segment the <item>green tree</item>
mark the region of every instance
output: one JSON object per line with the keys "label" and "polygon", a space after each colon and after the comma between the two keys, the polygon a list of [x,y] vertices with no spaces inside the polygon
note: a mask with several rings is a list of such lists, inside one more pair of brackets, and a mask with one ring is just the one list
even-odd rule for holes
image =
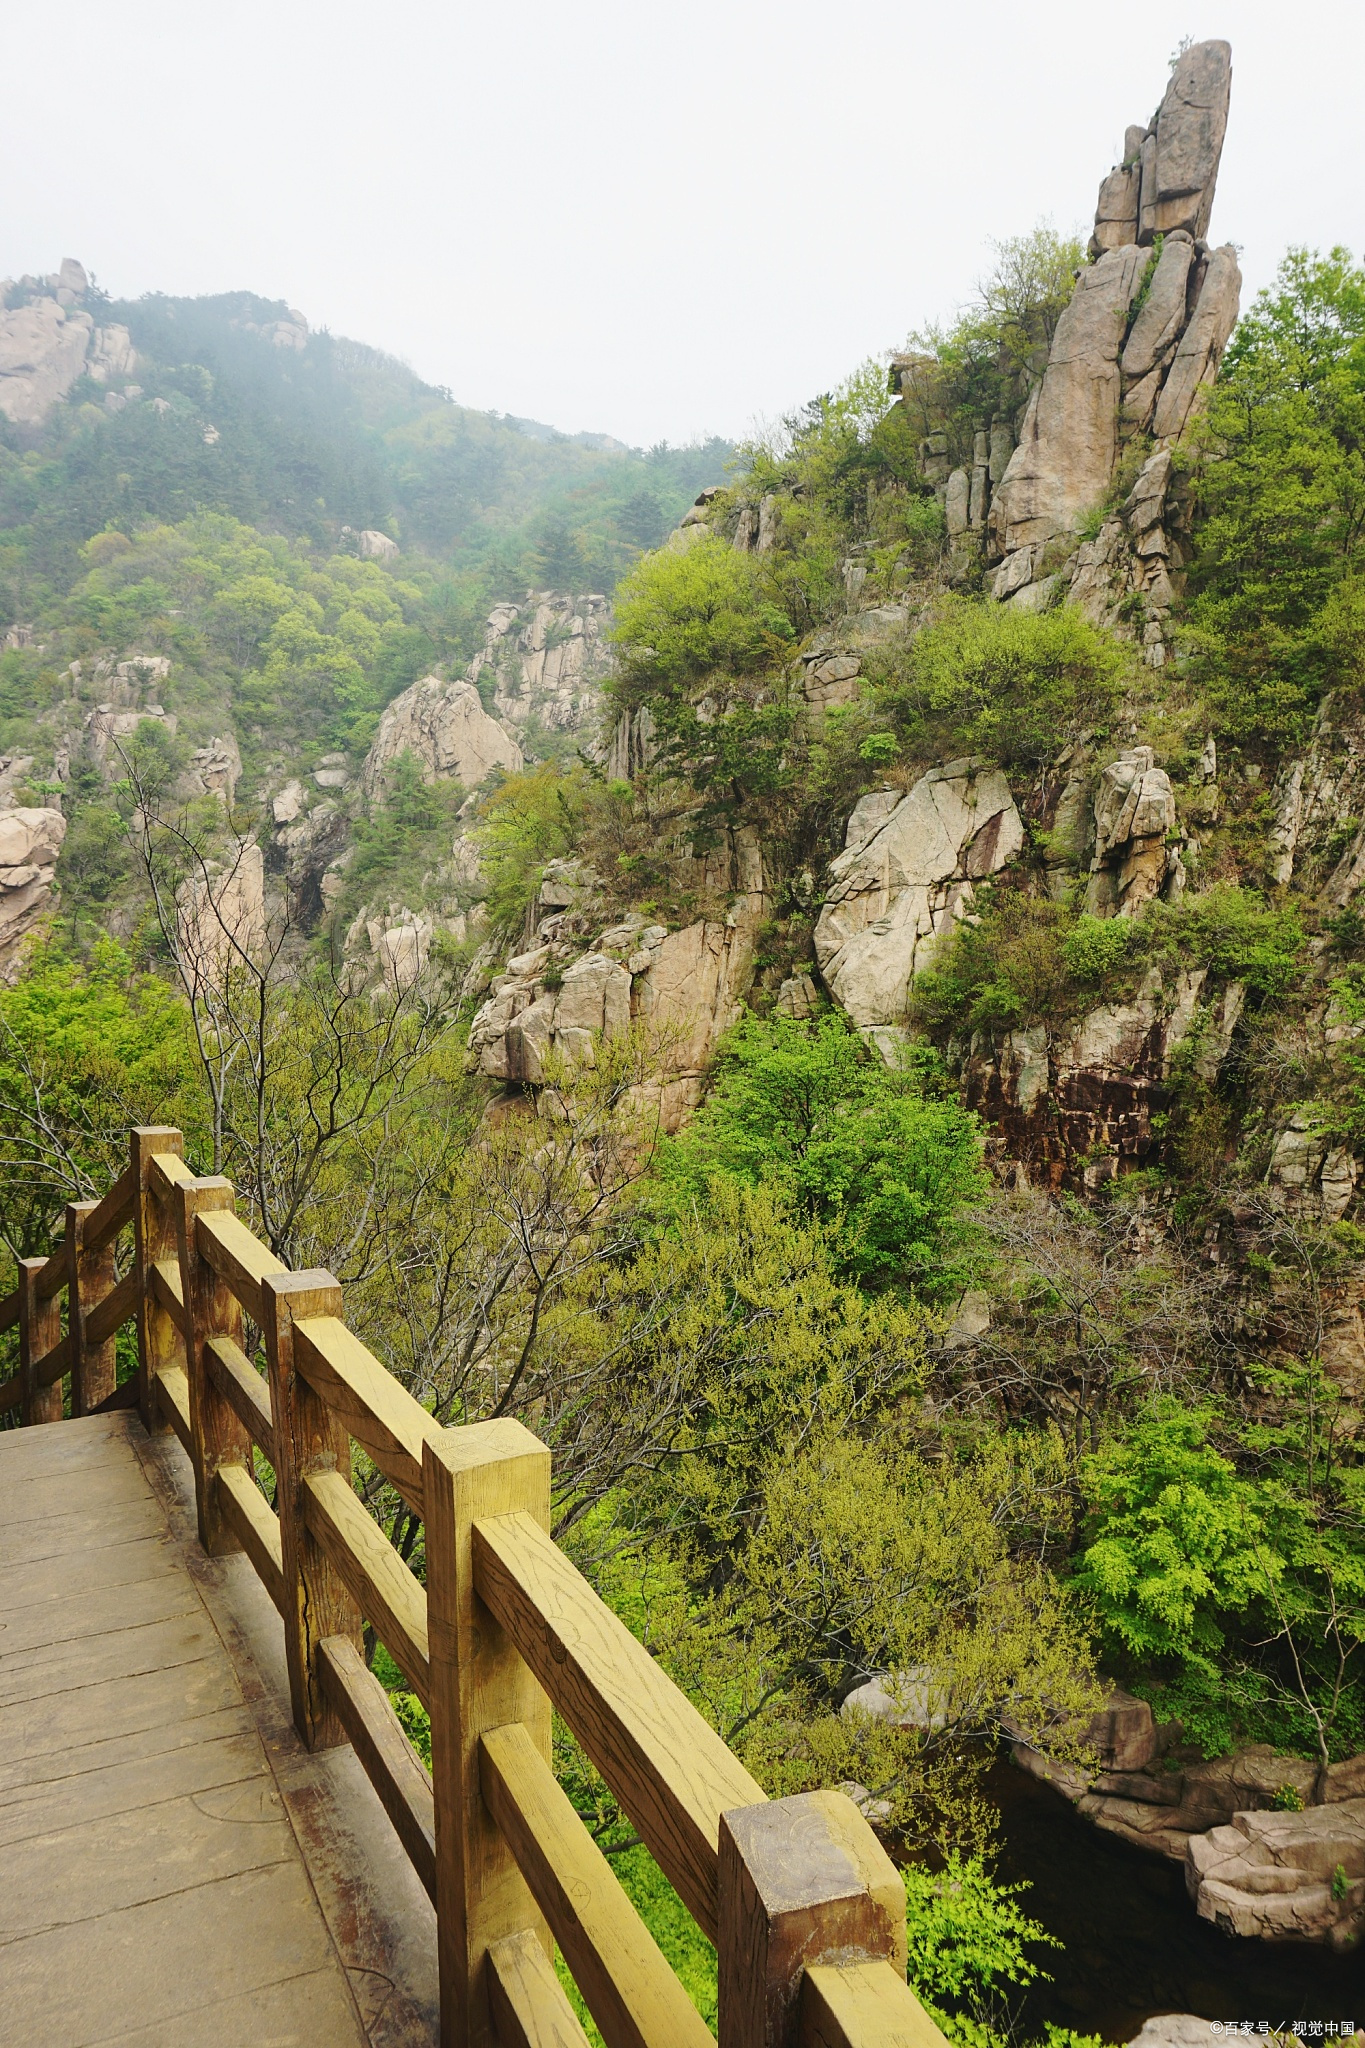
{"label": "green tree", "polygon": [[1336,590],[1360,571],[1365,543],[1365,271],[1340,247],[1325,257],[1297,247],[1284,259],[1274,285],[1263,290],[1237,330],[1195,443],[1210,456],[1198,473],[1198,543],[1193,567],[1191,619],[1198,659],[1195,676],[1216,712],[1220,733],[1280,748],[1303,739],[1323,692],[1356,671],[1359,646]]}
{"label": "green tree", "polygon": [[700,1113],[662,1155],[664,1182],[691,1201],[703,1201],[715,1174],[779,1187],[826,1229],[838,1268],[869,1288],[911,1284],[931,1299],[960,1288],[967,1245],[961,1212],[984,1192],[979,1126],[955,1101],[927,1090],[920,1075],[907,1068],[890,1071],[841,1017],[830,1016],[811,1026],[784,1019],[746,1019],[729,1038],[719,1058],[710,1096]]}

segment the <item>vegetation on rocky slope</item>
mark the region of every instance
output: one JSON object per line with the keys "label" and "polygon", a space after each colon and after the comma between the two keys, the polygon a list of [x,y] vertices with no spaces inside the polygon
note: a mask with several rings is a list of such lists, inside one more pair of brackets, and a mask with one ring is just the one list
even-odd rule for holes
{"label": "vegetation on rocky slope", "polygon": [[[345,897],[219,965],[190,1008],[170,989],[185,891],[221,885],[204,865],[276,845],[253,802],[280,766],[353,774],[387,703],[419,674],[466,658],[469,590],[432,552],[385,565],[340,552],[309,516],[259,532],[283,472],[262,467],[219,501],[168,519],[165,478],[69,544],[45,518],[95,426],[75,413],[38,462],[9,450],[0,489],[37,491],[29,526],[8,528],[10,587],[47,639],[3,656],[4,746],[30,752],[28,794],[55,794],[41,716],[60,688],[97,699],[96,663],[133,644],[174,664],[178,728],[150,714],[123,738],[124,764],[71,760],[61,918],[0,1001],[0,1228],[13,1255],[42,1247],[63,1203],[103,1182],[127,1122],[177,1117],[196,1166],[228,1173],[283,1256],[338,1273],[358,1328],[444,1422],[520,1414],[552,1445],[561,1540],[772,1791],[845,1781],[927,1874],[911,1879],[922,1987],[970,2043],[1005,2028],[1001,1995],[1047,1957],[989,1868],[997,1821],[983,1783],[1001,1737],[1083,1762],[1102,1669],[1182,1722],[1185,1759],[1258,1740],[1320,1769],[1365,1745],[1365,1539],[1357,1315],[1365,1245],[1353,1208],[1362,1127],[1365,928],[1356,900],[1365,722],[1360,673],[1364,278],[1345,256],[1293,258],[1241,328],[1209,405],[1180,450],[1192,550],[1171,660],[1151,666],[1141,619],[996,604],[949,535],[920,444],[941,434],[954,450],[1024,392],[1055,324],[1071,254],[1046,236],[1009,250],[985,303],[952,333],[925,337],[897,402],[868,368],[743,457],[666,546],[629,566],[619,586],[609,715],[623,758],[587,746],[465,791],[403,757],[355,829]],[[964,833],[924,888],[927,941],[891,1018],[836,1004],[828,930],[842,880],[914,791]],[[379,520],[376,473],[436,549],[428,491],[455,429],[427,393],[393,426],[395,372],[328,356],[301,423],[372,459],[314,494]],[[745,1015],[708,1053],[709,1092],[688,1121],[677,1113],[651,962],[682,928],[729,948],[746,917]],[[461,813],[480,915],[406,973],[376,974],[343,948],[344,926],[389,883],[409,901],[448,852]],[[509,955],[506,1036],[540,1063],[496,1091],[466,1051],[472,1007]],[[243,747],[240,784],[156,809],[228,705]],[[560,1774],[612,1854],[636,1855],[608,1791],[561,1730]],[[1105,778],[1156,818],[1138,861],[1101,840]],[[421,1526],[372,1469],[359,1482],[419,1570]],[[861,1711],[849,1696],[883,1673],[910,1675],[913,1712]],[[593,1024],[563,998],[586,962],[601,995]],[[175,404],[203,408],[207,387],[178,373]],[[1125,496],[1149,451],[1138,436],[1115,490]],[[117,898],[124,951],[99,934]]]}

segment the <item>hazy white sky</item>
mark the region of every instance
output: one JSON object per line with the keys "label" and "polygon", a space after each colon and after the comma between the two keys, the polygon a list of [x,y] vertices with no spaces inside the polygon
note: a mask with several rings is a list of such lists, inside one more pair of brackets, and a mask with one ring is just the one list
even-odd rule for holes
{"label": "hazy white sky", "polygon": [[458,0],[239,0],[210,8],[198,0],[65,0],[8,17],[0,174],[0,275],[49,270],[71,253],[117,295],[250,288],[302,308],[310,321],[390,349],[464,402],[645,442],[711,431],[732,435],[813,395],[926,320],[951,314],[989,263],[988,238],[1022,232],[1046,215],[1059,227],[1089,223],[1099,180],[1119,151],[1125,125],[1151,116],[1180,37],[1228,36],[1235,48],[1232,110],[1212,234],[1241,243],[1248,291],[1268,279],[1288,242],[1365,244],[1359,110],[1365,86],[1365,5],[1350,0],[1152,0],[1124,7],[1093,0],[670,0],[532,0],[475,7]]}

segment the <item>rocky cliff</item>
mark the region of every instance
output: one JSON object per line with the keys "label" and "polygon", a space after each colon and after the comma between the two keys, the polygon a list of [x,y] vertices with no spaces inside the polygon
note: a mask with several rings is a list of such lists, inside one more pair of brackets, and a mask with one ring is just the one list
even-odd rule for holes
{"label": "rocky cliff", "polygon": [[104,403],[116,410],[142,392],[131,380],[138,364],[127,327],[117,323],[100,325],[85,305],[90,285],[82,264],[67,257],[56,274],[0,281],[0,410],[16,427],[38,428],[83,376],[104,389]]}

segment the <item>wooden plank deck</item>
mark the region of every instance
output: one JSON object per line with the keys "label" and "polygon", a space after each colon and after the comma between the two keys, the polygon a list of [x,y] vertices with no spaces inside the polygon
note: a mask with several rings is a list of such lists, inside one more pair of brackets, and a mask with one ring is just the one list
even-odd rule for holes
{"label": "wooden plank deck", "polygon": [[0,1433],[0,2048],[85,2048],[99,2042],[161,2048],[424,2048],[436,2038],[435,1944],[431,1911],[350,1749],[309,1756],[294,1734],[284,1685],[279,1622],[244,1559],[205,1560],[186,1503],[187,1462],[171,1439],[148,1439],[135,1415],[123,1413]]}

